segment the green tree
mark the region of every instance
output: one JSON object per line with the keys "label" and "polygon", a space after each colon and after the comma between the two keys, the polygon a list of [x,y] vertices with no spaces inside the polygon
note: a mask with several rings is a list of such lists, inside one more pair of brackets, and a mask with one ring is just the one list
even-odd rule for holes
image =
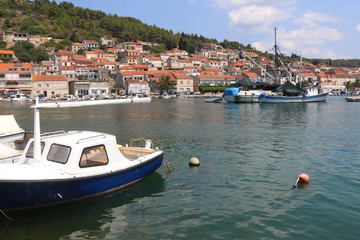
{"label": "green tree", "polygon": [[4,41],[0,41],[0,49],[6,49],[7,43]]}
{"label": "green tree", "polygon": [[160,88],[161,90],[165,90],[166,92],[167,93],[168,93],[170,88],[174,86],[174,82],[170,80],[172,79],[171,78],[168,74],[168,76],[162,76],[160,82]]}
{"label": "green tree", "polygon": [[36,63],[38,63],[42,61],[46,61],[49,60],[49,55],[47,51],[46,50],[39,47],[40,48],[34,48],[29,50],[29,54],[32,56],[32,61]]}

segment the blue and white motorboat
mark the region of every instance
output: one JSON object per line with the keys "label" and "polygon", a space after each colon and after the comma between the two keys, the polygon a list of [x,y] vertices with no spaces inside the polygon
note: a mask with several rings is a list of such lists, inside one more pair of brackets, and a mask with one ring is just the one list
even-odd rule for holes
{"label": "blue and white motorboat", "polygon": [[234,88],[229,88],[225,89],[223,95],[223,99],[230,103],[258,103],[259,101],[259,96],[264,93],[268,92],[269,91],[257,90],[244,90],[241,88],[236,87]]}
{"label": "blue and white motorboat", "polygon": [[259,102],[264,103],[295,103],[316,102],[325,102],[328,94],[328,92],[324,93],[318,93],[318,87],[316,86],[305,88],[303,89],[296,86],[289,81],[287,81],[276,89],[274,90],[274,94],[271,95],[267,93],[263,93],[259,98]]}
{"label": "blue and white motorboat", "polygon": [[74,201],[96,196],[114,191],[123,188],[140,180],[152,173],[161,166],[164,156],[164,152],[154,147],[151,140],[144,140],[143,146],[129,144],[124,146],[118,145],[115,135],[90,131],[62,131],[45,134],[40,134],[40,108],[67,107],[87,106],[103,104],[142,103],[150,102],[151,98],[135,98],[131,99],[102,100],[95,101],[39,103],[37,98],[34,107],[34,138],[29,140],[21,156],[13,163],[0,163],[0,211],[8,211],[39,207]]}

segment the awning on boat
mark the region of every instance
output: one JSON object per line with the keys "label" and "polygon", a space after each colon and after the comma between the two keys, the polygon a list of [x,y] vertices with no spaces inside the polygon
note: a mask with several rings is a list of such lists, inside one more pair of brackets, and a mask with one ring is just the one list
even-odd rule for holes
{"label": "awning on boat", "polygon": [[292,93],[303,93],[304,91],[304,90],[296,86],[289,81],[286,81],[286,82],[273,90],[273,92],[277,92]]}
{"label": "awning on boat", "polygon": [[20,128],[15,119],[13,115],[0,115],[0,136],[10,134],[10,133],[14,133],[23,132],[24,130]]}

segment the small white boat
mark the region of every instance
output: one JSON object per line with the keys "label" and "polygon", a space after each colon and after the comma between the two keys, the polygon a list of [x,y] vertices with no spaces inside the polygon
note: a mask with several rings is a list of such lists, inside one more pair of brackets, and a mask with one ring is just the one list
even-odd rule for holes
{"label": "small white boat", "polygon": [[215,98],[205,98],[205,102],[208,103],[221,103],[222,99],[221,97],[217,97]]}
{"label": "small white boat", "polygon": [[34,107],[34,138],[30,139],[21,155],[16,159],[12,159],[10,163],[0,164],[0,211],[8,211],[52,205],[88,198],[111,192],[123,188],[140,180],[152,173],[162,164],[164,153],[153,146],[151,140],[144,140],[143,147],[129,145],[119,146],[115,136],[109,134],[89,131],[61,131],[40,135],[40,119],[39,108],[73,107],[106,104],[147,103],[151,101],[150,97],[129,99],[103,100],[95,101],[39,103],[37,98]]}
{"label": "small white boat", "polygon": [[348,102],[360,102],[360,96],[348,96],[350,97],[346,97],[345,100]]}
{"label": "small white boat", "polygon": [[21,128],[20,128],[15,119],[13,115],[0,115],[0,143],[10,143],[14,142],[23,138],[24,136],[25,131]]}

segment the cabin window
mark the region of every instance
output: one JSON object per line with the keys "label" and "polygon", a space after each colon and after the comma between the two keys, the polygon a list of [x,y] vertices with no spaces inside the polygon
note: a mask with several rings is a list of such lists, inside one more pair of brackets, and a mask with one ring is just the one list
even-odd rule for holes
{"label": "cabin window", "polygon": [[47,160],[59,163],[65,164],[68,160],[71,150],[71,148],[67,146],[56,144],[52,144],[49,151],[47,158]]}
{"label": "cabin window", "polygon": [[108,158],[105,147],[104,145],[97,145],[99,146],[95,146],[87,148],[84,149],[81,156],[80,164],[79,164],[81,168],[96,166],[99,166],[108,164]]}
{"label": "cabin window", "polygon": [[[26,154],[26,158],[33,158],[34,152],[34,143],[33,141],[30,145]],[[41,142],[41,153],[42,153],[45,143],[43,142]]]}

